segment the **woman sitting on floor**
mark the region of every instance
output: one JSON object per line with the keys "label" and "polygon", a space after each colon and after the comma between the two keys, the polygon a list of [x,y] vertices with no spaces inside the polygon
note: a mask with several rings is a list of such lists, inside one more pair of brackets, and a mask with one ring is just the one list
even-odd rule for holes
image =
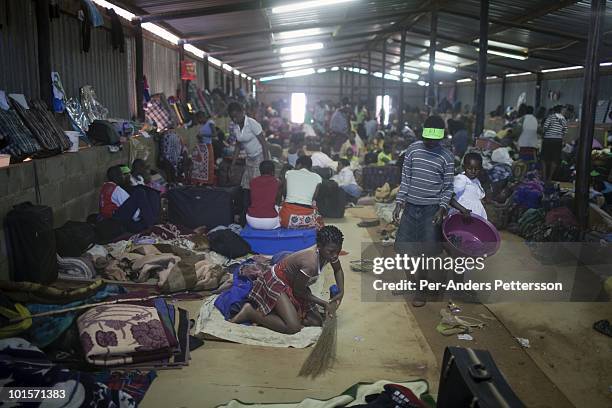
{"label": "woman sitting on floor", "polygon": [[250,206],[247,211],[246,218],[248,225],[255,229],[266,230],[270,230],[280,228],[280,223],[276,203],[280,182],[274,175],[275,171],[274,163],[269,160],[265,160],[259,164],[260,176],[255,178],[250,181]]}
{"label": "woman sitting on floor", "polygon": [[316,208],[315,200],[322,182],[322,177],[311,171],[312,165],[312,159],[308,156],[302,156],[297,159],[295,170],[290,170],[286,172],[284,181],[280,190],[280,195],[284,198],[279,215],[281,224],[284,228],[313,228],[322,226],[322,220]]}
{"label": "woman sitting on floor", "polygon": [[[323,307],[327,315],[333,315],[342,300],[344,293],[344,274],[338,257],[342,248],[343,238],[342,232],[336,226],[327,226],[318,231],[316,245],[288,255],[271,268],[253,282],[253,287],[248,297],[249,303],[245,304],[239,313],[229,321],[236,323],[252,322],[264,327],[285,334],[294,334],[298,332],[305,326],[322,326],[323,318],[317,307]],[[319,277],[323,268],[329,262],[333,268],[336,284],[340,291],[329,302],[314,296],[309,288]]]}

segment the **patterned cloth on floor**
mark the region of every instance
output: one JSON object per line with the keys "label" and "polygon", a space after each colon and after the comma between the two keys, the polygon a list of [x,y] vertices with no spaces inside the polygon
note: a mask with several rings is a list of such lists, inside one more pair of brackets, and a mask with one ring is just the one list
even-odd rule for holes
{"label": "patterned cloth on floor", "polygon": [[167,358],[172,354],[170,345],[167,335],[156,308],[126,304],[98,306],[87,311],[77,319],[81,343],[87,362],[94,365],[107,366],[145,362]]}
{"label": "patterned cloth on floor", "polygon": [[[77,315],[77,311],[73,311],[58,315],[36,318],[33,319],[31,327],[28,332],[29,337],[33,345],[43,348],[55,341],[64,332],[70,327]],[[125,289],[117,285],[107,285],[93,295],[86,299],[73,302],[64,305],[58,304],[28,304],[26,306],[31,314],[35,314],[50,311],[69,308],[71,307],[100,302],[106,300],[107,298],[116,296],[127,292]]]}
{"label": "patterned cloth on floor", "polygon": [[96,381],[105,385],[112,391],[122,391],[129,394],[135,400],[138,405],[141,402],[153,381],[157,376],[156,371],[149,371],[145,373],[140,371],[120,372],[115,372],[106,371],[96,373],[95,376]]}
{"label": "patterned cloth on floor", "polygon": [[131,395],[120,388],[111,389],[101,382],[97,381],[95,377],[89,373],[65,369],[50,362],[42,351],[24,339],[18,338],[0,339],[0,381],[3,387],[50,388],[65,391],[65,398],[53,400],[53,404],[39,403],[10,403],[6,401],[0,403],[0,406],[8,405],[18,407],[39,407],[46,406],[79,407],[89,407],[93,408],[102,407],[125,408],[137,406],[137,402]]}

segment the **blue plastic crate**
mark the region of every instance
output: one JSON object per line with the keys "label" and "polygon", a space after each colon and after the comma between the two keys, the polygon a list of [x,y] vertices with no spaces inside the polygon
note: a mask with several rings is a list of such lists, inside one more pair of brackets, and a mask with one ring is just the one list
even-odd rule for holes
{"label": "blue plastic crate", "polygon": [[273,230],[262,230],[254,229],[247,225],[242,230],[241,235],[251,246],[253,252],[268,255],[273,255],[282,251],[290,251],[295,252],[310,247],[316,243],[316,229],[289,229],[281,228]]}

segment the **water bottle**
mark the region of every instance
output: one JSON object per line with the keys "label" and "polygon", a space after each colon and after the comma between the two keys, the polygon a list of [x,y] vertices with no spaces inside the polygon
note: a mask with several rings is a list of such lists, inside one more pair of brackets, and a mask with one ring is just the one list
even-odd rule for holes
{"label": "water bottle", "polygon": [[330,299],[336,296],[340,291],[336,284],[332,284],[329,289],[330,293]]}

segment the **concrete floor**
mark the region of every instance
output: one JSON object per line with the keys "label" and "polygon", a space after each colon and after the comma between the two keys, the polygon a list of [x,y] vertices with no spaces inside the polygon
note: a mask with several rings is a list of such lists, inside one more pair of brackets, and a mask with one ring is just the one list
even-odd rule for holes
{"label": "concrete floor", "polygon": [[[499,367],[524,403],[530,407],[607,407],[612,405],[612,394],[608,388],[612,383],[612,343],[609,338],[593,331],[590,327],[595,320],[612,317],[612,303],[497,303],[493,305],[463,304],[464,314],[477,317],[480,313],[492,317],[484,329],[474,332],[474,342],[459,341],[456,337],[445,337],[434,331],[443,303],[430,303],[424,308],[415,309],[401,301],[385,303],[362,302],[361,275],[350,271],[349,262],[360,257],[362,244],[372,242],[376,229],[365,230],[355,225],[363,218],[373,217],[372,208],[347,210],[345,218],[336,223],[345,233],[345,249],[350,254],[341,258],[346,278],[346,296],[338,315],[338,360],[331,372],[313,381],[297,377],[297,373],[310,350],[278,349],[209,341],[201,348],[193,352],[190,366],[181,370],[161,371],[142,403],[142,407],[213,407],[233,399],[249,402],[276,402],[299,401],[306,397],[326,398],[339,394],[353,384],[361,381],[426,379],[436,394],[444,347],[451,345],[487,349],[492,353]],[[497,255],[489,260],[500,275],[535,273],[535,266],[515,235],[504,234],[502,247]],[[530,338],[532,345],[531,349],[523,349],[516,344],[515,336]],[[180,302],[196,317],[201,302]],[[544,277],[561,276],[558,271],[547,269],[538,271]],[[334,278],[328,268],[324,273],[329,283]]]}

